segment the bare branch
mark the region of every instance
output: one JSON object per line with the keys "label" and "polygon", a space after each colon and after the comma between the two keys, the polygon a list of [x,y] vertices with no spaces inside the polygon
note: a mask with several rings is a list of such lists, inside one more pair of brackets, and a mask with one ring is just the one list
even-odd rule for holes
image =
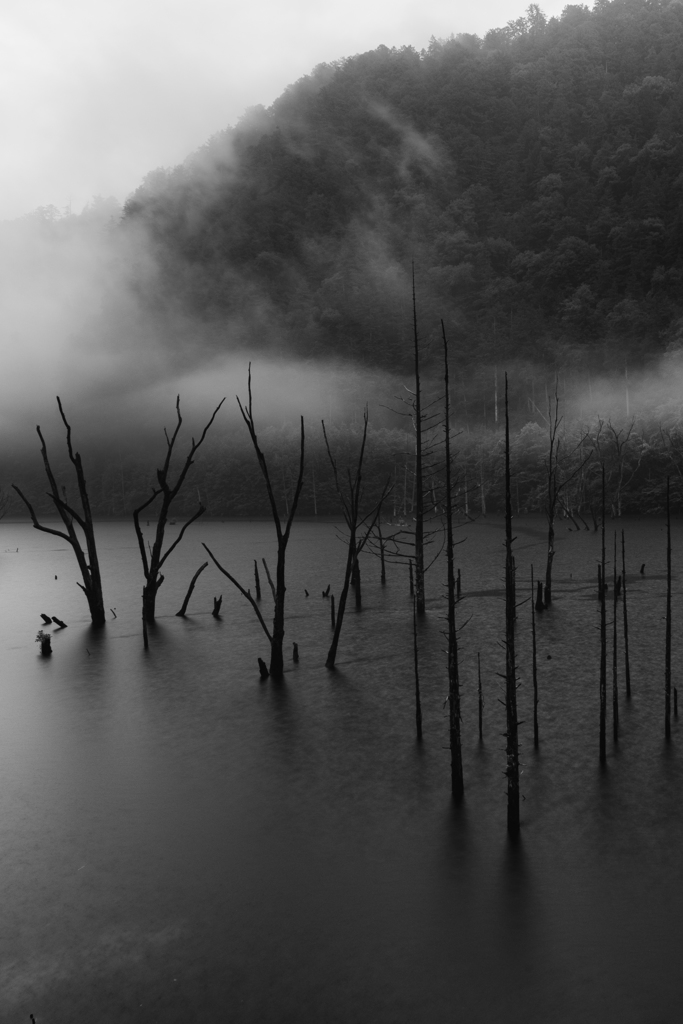
{"label": "bare branch", "polygon": [[267,565],[265,558],[262,558],[262,562],[264,567],[267,579],[270,587],[274,602],[276,601],[276,589],[273,582],[272,578]]}
{"label": "bare branch", "polygon": [[203,546],[220,572],[224,574],[251,604],[269,642],[272,643],[272,637],[265,623],[257,604],[250,593],[242,587],[240,583],[220,564],[206,544],[202,542]]}

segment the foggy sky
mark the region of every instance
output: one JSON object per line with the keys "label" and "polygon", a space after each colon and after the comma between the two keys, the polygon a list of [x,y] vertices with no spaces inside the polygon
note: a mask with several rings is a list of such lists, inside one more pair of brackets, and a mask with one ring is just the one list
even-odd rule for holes
{"label": "foggy sky", "polygon": [[[0,126],[3,142],[0,200],[0,219],[18,217],[40,206],[53,205],[79,212],[94,195],[114,196],[122,202],[152,168],[176,165],[214,133],[234,123],[249,105],[269,104],[290,84],[321,63],[385,45],[425,47],[432,35],[442,39],[460,31],[480,34],[524,14],[526,0],[484,0],[478,4],[457,0],[263,0],[248,3],[211,0],[21,0],[5,0],[0,17]],[[561,13],[565,0],[552,0],[541,5],[548,17]]]}

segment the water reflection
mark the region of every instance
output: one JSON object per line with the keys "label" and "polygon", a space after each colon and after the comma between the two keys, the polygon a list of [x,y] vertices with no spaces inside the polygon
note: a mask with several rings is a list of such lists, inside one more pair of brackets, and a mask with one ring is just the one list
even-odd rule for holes
{"label": "water reflection", "polygon": [[[598,765],[598,641],[594,573],[599,538],[583,533],[558,540],[556,603],[538,618],[540,750],[533,750],[528,605],[518,611],[523,791],[521,842],[511,845],[506,836],[502,684],[501,525],[490,521],[457,550],[465,594],[460,606],[463,738],[466,799],[460,808],[451,803],[441,578],[430,577],[429,614],[419,627],[424,743],[416,743],[411,608],[404,572],[396,568],[383,589],[371,560],[364,569],[365,610],[346,618],[335,672],[323,668],[330,637],[328,602],[315,598],[344,568],[332,527],[304,523],[290,565],[286,651],[296,639],[302,657],[279,684],[259,680],[255,657],[265,654],[261,628],[243,599],[226,591],[220,621],[209,614],[216,585],[207,572],[199,579],[188,619],[175,618],[198,555],[191,545],[174,553],[147,653],[142,646],[139,557],[123,523],[103,527],[106,603],[118,611],[102,631],[91,630],[65,563],[53,581],[50,541],[16,526],[14,566],[4,564],[2,620],[6,626],[0,722],[0,895],[2,899],[0,1017],[61,1022],[138,1019],[143,1011],[165,1022],[217,1017],[244,1024],[265,1022],[391,1024],[407,1021],[541,1024],[582,1020],[642,1024],[654,1004],[672,1021],[678,1006],[673,964],[683,951],[683,891],[678,852],[683,844],[678,722],[668,747],[663,740],[662,538],[646,524],[627,524],[627,549],[653,569],[630,585],[633,699],[622,702],[619,746],[609,739],[606,771]],[[195,536],[226,554],[237,574],[249,577],[255,553],[272,556],[266,524],[205,524]],[[34,618],[46,604],[70,624],[55,637],[52,659],[36,658]],[[518,551],[519,572],[542,563],[542,530],[531,524]],[[483,743],[477,729],[477,655],[480,651],[485,698]],[[674,640],[674,673],[683,667],[683,630]],[[680,578],[673,599],[680,626],[683,604]]]}

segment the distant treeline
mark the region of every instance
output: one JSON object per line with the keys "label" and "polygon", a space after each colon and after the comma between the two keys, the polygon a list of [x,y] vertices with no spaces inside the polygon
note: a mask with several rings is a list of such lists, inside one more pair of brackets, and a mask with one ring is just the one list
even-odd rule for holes
{"label": "distant treeline", "polygon": [[[657,424],[597,421],[588,426],[576,423],[559,426],[557,460],[558,481],[566,481],[558,508],[578,526],[593,525],[592,511],[599,515],[601,499],[601,465],[605,464],[608,513],[615,515],[664,511],[667,475],[671,478],[672,508],[683,509],[683,429],[663,429]],[[229,439],[207,439],[173,508],[179,519],[193,514],[201,501],[211,517],[269,516],[270,510],[260,471],[245,431]],[[454,443],[454,474],[459,512],[472,517],[504,511],[503,470],[503,430],[462,429]],[[363,475],[366,508],[372,507],[389,479],[393,488],[384,506],[384,519],[410,521],[415,505],[414,434],[396,429],[370,429]],[[83,458],[93,512],[98,517],[126,517],[147,499],[155,482],[155,466],[142,456],[113,458]],[[547,497],[548,427],[530,422],[511,434],[511,455],[513,510],[519,514],[544,511]],[[308,432],[304,483],[298,515],[338,516],[340,511],[327,455],[319,427]],[[299,434],[294,427],[260,431],[281,513],[285,516],[292,496],[298,460]],[[47,496],[42,464],[38,450],[32,464],[6,465],[3,472],[7,514],[24,516],[26,510],[8,485],[16,482],[42,515],[55,512]],[[427,508],[437,517],[443,512],[443,429],[435,426],[425,439],[425,491]],[[341,471],[355,465],[361,434],[360,426],[328,427],[328,437]],[[71,466],[55,454],[52,462],[58,481],[75,498]]]}
{"label": "distant treeline", "polygon": [[[179,168],[153,171],[127,202],[121,229],[147,226],[161,272],[142,299],[153,308],[181,307],[210,325],[233,324],[232,341],[315,357],[333,354],[392,369],[405,368],[409,359],[410,265],[415,262],[421,335],[427,342],[445,318],[451,334],[452,355],[463,369],[520,358],[546,366],[622,370],[683,344],[683,5],[669,0],[598,0],[593,9],[573,4],[549,21],[535,4],[521,18],[480,38],[469,35],[431,42],[427,50],[384,48],[321,66],[286,90],[270,109],[253,108],[236,127],[219,133]],[[225,333],[208,331],[209,344],[225,345]]]}

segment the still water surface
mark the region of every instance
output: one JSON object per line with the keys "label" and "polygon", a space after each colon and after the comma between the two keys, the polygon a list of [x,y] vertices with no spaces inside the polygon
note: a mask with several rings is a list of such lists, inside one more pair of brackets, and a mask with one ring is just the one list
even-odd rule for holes
{"label": "still water surface", "polygon": [[[348,612],[335,673],[323,667],[330,631],[326,584],[339,593],[344,554],[333,523],[298,523],[292,535],[288,577],[287,652],[295,639],[302,655],[281,686],[259,680],[255,657],[268,657],[260,628],[247,604],[211,566],[201,575],[185,621],[175,617],[191,575],[205,557],[200,540],[251,586],[254,558],[273,558],[272,528],[266,523],[198,522],[170,560],[149,652],[143,651],[139,615],[142,576],[131,523],[99,526],[106,605],[117,613],[100,633],[91,632],[71,553],[63,542],[18,523],[0,523],[0,615],[3,664],[0,689],[0,1021],[45,1024],[136,1021],[289,1024],[471,1024],[577,1022],[666,1024],[683,1021],[683,776],[678,720],[667,748],[663,738],[663,688],[665,532],[660,520],[625,520],[631,632],[633,698],[627,705],[621,681],[621,735],[617,747],[609,735],[606,771],[598,765],[598,611],[594,582],[600,535],[562,532],[556,559],[555,604],[538,621],[541,747],[532,749],[529,604],[518,609],[523,770],[522,842],[511,850],[505,836],[502,670],[502,522],[490,519],[461,530],[462,601],[459,606],[466,803],[458,813],[450,805],[443,622],[443,566],[428,576],[428,614],[420,627],[424,744],[414,742],[411,611],[405,569],[392,566],[384,589],[374,559],[364,562],[364,610]],[[533,561],[538,575],[544,565],[542,521],[522,518],[515,523],[519,597]],[[34,641],[41,611],[68,621],[68,630],[54,630],[52,659],[41,659]],[[674,574],[674,684],[681,682],[683,603],[680,572]],[[486,699],[484,743],[477,736],[476,653],[480,650]],[[683,528],[674,528],[674,566],[683,559]],[[225,594],[221,619],[211,617],[212,596]]]}

